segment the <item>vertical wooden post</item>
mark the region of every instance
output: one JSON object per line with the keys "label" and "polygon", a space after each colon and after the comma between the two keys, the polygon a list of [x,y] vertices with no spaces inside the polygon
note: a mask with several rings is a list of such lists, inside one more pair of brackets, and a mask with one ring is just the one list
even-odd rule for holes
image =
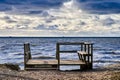
{"label": "vertical wooden post", "polygon": [[83,44],[81,44],[81,51],[83,51]]}
{"label": "vertical wooden post", "polygon": [[[87,52],[87,44],[85,42],[84,47],[84,51]],[[88,56],[84,56],[84,60],[86,63],[86,57]]]}
{"label": "vertical wooden post", "polygon": [[31,56],[30,44],[28,43],[27,45],[29,58],[29,59],[33,58]]}
{"label": "vertical wooden post", "polygon": [[88,63],[90,63],[90,57],[89,59],[90,55],[89,57],[90,53],[90,44],[88,44]]}
{"label": "vertical wooden post", "polygon": [[59,54],[60,46],[58,42],[56,45],[56,54],[57,56],[56,57],[58,61],[58,70],[60,70],[60,52]]}
{"label": "vertical wooden post", "polygon": [[84,50],[86,53],[87,47],[86,49],[86,44],[84,44]]}
{"label": "vertical wooden post", "polygon": [[56,60],[58,60],[58,48],[57,50],[58,46],[56,43]]}
{"label": "vertical wooden post", "polygon": [[92,70],[93,66],[93,44],[91,44],[91,67],[90,67]]}
{"label": "vertical wooden post", "polygon": [[33,58],[31,57],[30,44],[29,43],[25,43],[24,46],[24,70],[26,67],[26,63],[28,60],[29,59]]}
{"label": "vertical wooden post", "polygon": [[25,46],[26,48],[26,44],[24,44],[24,69],[26,69],[26,53],[25,48],[26,50]]}

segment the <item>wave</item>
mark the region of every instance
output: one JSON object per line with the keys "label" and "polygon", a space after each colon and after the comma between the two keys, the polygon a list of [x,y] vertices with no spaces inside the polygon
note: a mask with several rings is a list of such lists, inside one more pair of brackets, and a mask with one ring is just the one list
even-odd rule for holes
{"label": "wave", "polygon": [[120,63],[120,61],[107,60],[97,60],[92,62],[96,63]]}
{"label": "wave", "polygon": [[51,56],[36,56],[38,57],[33,57],[33,59],[55,59],[55,57]]}
{"label": "wave", "polygon": [[93,52],[96,54],[98,54],[101,55],[99,54],[104,55],[120,55],[120,51],[118,50],[98,50]]}

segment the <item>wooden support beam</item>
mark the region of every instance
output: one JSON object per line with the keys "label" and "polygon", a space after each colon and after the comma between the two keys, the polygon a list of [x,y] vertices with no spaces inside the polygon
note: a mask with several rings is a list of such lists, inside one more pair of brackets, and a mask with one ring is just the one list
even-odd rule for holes
{"label": "wooden support beam", "polygon": [[58,51],[61,53],[77,53],[77,51],[75,50],[71,51]]}
{"label": "wooden support beam", "polygon": [[58,46],[56,47],[57,53],[57,59],[58,57],[57,61],[58,59],[58,70],[60,70],[60,52],[59,54],[60,48],[59,43],[55,44]]}
{"label": "wooden support beam", "polygon": [[26,69],[26,64],[28,60],[32,58],[31,56],[30,45],[29,43],[25,43],[24,46],[24,69]]}

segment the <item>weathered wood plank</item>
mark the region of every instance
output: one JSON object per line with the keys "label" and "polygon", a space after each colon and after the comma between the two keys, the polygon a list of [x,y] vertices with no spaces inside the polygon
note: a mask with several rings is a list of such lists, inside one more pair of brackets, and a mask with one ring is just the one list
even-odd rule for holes
{"label": "weathered wood plank", "polygon": [[52,70],[57,70],[57,68],[26,68],[26,70],[49,70],[47,69]]}
{"label": "weathered wood plank", "polygon": [[84,42],[58,42],[59,45],[79,45],[84,44]]}
{"label": "weathered wood plank", "polygon": [[86,44],[86,45],[90,44],[90,45],[94,43],[86,42],[58,42],[58,44],[63,45],[77,45]]}
{"label": "weathered wood plank", "polygon": [[60,60],[60,65],[77,65],[86,64],[86,63],[80,60]]}
{"label": "weathered wood plank", "polygon": [[31,56],[30,48],[30,44],[29,43],[25,43],[24,46],[24,68],[26,68],[26,63],[29,59],[33,58]]}
{"label": "weathered wood plank", "polygon": [[38,64],[45,65],[57,65],[58,63],[58,61],[56,60],[37,60],[29,59],[31,60],[27,60],[29,61],[25,64],[30,65],[38,65],[36,64],[40,65]]}
{"label": "weathered wood plank", "polygon": [[[31,60],[33,59],[29,60],[28,61],[26,64],[27,65],[58,65],[58,61],[56,60]],[[60,65],[77,65],[84,64],[86,63],[80,60],[60,60]]]}
{"label": "weathered wood plank", "polygon": [[91,56],[91,54],[89,54],[83,51],[77,51],[78,54],[87,56]]}
{"label": "weathered wood plank", "polygon": [[61,53],[77,53],[77,51],[75,50],[71,51],[58,51]]}

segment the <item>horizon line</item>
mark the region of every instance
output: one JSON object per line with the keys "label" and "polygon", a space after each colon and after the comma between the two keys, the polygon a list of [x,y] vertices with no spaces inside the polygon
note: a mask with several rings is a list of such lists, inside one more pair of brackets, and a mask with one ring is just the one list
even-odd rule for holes
{"label": "horizon line", "polygon": [[111,37],[119,38],[119,36],[0,36],[0,38],[26,38],[24,37],[29,38],[70,38],[68,37],[73,38],[113,38]]}

